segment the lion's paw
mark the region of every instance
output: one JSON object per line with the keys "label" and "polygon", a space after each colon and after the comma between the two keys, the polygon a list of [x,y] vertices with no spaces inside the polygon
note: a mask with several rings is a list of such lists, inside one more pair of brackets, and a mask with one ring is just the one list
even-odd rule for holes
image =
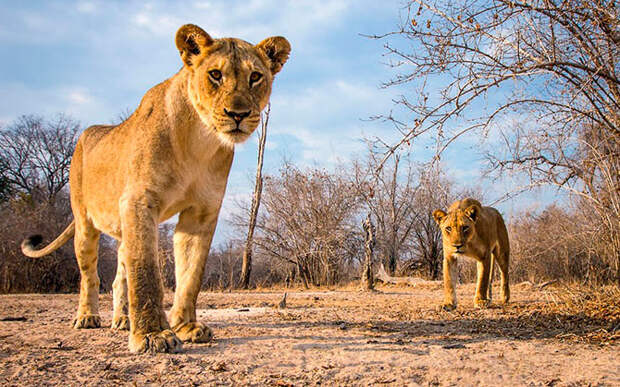
{"label": "lion's paw", "polygon": [[101,328],[101,320],[100,316],[96,315],[82,315],[73,320],[73,329],[80,329]]}
{"label": "lion's paw", "polygon": [[203,343],[210,342],[213,338],[213,333],[211,329],[207,326],[199,322],[190,322],[181,324],[173,328],[179,338],[184,342]]}
{"label": "lion's paw", "polygon": [[173,331],[169,329],[167,329],[160,332],[156,332],[145,334],[131,334],[129,340],[129,348],[132,353],[176,353],[182,351],[182,343]]}
{"label": "lion's paw", "polygon": [[111,326],[112,329],[121,330],[129,330],[130,326],[129,317],[126,315],[121,315],[121,316],[113,318]]}
{"label": "lion's paw", "polygon": [[484,309],[489,307],[491,303],[491,301],[487,299],[475,299],[474,302],[474,306],[477,308]]}

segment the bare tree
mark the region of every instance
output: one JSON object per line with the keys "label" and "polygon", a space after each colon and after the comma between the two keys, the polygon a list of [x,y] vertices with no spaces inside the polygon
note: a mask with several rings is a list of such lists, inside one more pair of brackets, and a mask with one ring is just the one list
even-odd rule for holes
{"label": "bare tree", "polygon": [[40,197],[51,202],[56,196],[68,184],[70,163],[80,129],[79,123],[64,115],[58,115],[54,120],[46,120],[39,116],[20,116],[13,124],[0,131],[0,152],[2,179],[14,194],[19,193],[27,194],[36,200]]}
{"label": "bare tree", "polygon": [[[256,227],[258,231],[254,238],[257,254],[285,264],[282,268],[286,273],[291,266],[296,268],[296,275],[306,286],[315,285],[331,285],[341,280],[360,259],[362,244],[359,231],[355,227],[359,202],[353,186],[341,173],[331,173],[319,168],[312,168],[303,171],[289,163],[285,162],[278,175],[265,177],[264,189],[261,202],[263,210],[258,218]],[[232,222],[247,228],[247,213],[244,209]]]}
{"label": "bare tree", "polygon": [[[618,180],[620,165],[620,84],[618,61],[620,47],[619,10],[615,1],[597,0],[534,0],[526,1],[500,0],[434,1],[416,0],[408,3],[406,16],[399,30],[376,38],[387,39],[386,48],[400,74],[385,84],[386,87],[409,84],[416,88],[413,98],[402,96],[397,102],[413,121],[402,121],[394,113],[381,117],[392,122],[402,135],[401,140],[389,148],[386,158],[400,147],[424,136],[436,138],[436,154],[438,159],[444,150],[465,134],[474,134],[490,140],[493,149],[487,153],[489,172],[496,177],[508,172],[529,178],[529,186],[551,185],[565,190],[585,201],[604,228],[599,235],[612,246],[605,255],[616,270],[620,282],[620,184]],[[404,48],[402,38],[411,49]]]}
{"label": "bare tree", "polygon": [[240,286],[245,289],[249,288],[252,265],[252,257],[253,239],[262,191],[263,180],[262,176],[263,160],[270,110],[270,105],[269,103],[262,119],[259,137],[258,158],[257,165],[255,186],[251,204],[247,238],[243,254],[242,267],[240,282]]}
{"label": "bare tree", "polygon": [[416,216],[413,206],[413,200],[416,188],[413,165],[408,159],[403,169],[401,155],[396,155],[381,165],[381,154],[375,149],[374,144],[369,144],[369,150],[365,161],[354,161],[352,178],[360,196],[377,221],[377,241],[382,260],[389,274],[393,275],[396,270],[402,254],[407,249],[406,242],[413,230]]}
{"label": "bare tree", "polygon": [[454,185],[444,174],[439,165],[424,165],[417,168],[417,188],[412,199],[415,213],[415,220],[407,246],[412,252],[411,258],[403,264],[404,272],[419,272],[430,279],[435,280],[439,278],[441,271],[441,264],[443,259],[441,233],[432,216],[434,210],[440,208],[447,208],[451,202],[468,195],[462,190],[455,190]]}

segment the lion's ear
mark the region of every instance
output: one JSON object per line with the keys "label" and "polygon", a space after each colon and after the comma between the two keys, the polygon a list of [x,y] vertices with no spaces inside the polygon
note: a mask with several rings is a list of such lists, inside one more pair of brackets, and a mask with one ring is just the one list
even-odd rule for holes
{"label": "lion's ear", "polygon": [[193,58],[198,55],[207,47],[213,43],[213,40],[204,30],[197,26],[192,24],[186,24],[179,28],[176,34],[175,42],[181,57],[186,66],[191,66]]}
{"label": "lion's ear", "polygon": [[464,210],[465,215],[475,222],[478,216],[479,208],[479,207],[475,205],[471,205],[473,206],[470,206]]}
{"label": "lion's ear", "polygon": [[439,209],[433,212],[433,217],[438,225],[440,224],[442,220],[446,215],[447,214],[443,211]]}
{"label": "lion's ear", "polygon": [[255,46],[257,49],[265,54],[270,63],[270,69],[273,75],[279,72],[284,64],[288,59],[291,48],[290,44],[286,38],[280,36],[276,36],[265,39]]}

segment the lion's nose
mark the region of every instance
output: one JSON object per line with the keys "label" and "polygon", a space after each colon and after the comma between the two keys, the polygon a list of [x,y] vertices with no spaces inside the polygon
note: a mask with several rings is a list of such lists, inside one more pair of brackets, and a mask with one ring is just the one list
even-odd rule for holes
{"label": "lion's nose", "polygon": [[453,244],[453,248],[454,247],[457,249],[461,249],[459,248],[463,247],[463,243],[456,243],[458,244]]}
{"label": "lion's nose", "polygon": [[224,111],[226,115],[230,117],[238,124],[245,118],[249,116],[251,111],[243,112],[230,111],[225,108],[224,107]]}

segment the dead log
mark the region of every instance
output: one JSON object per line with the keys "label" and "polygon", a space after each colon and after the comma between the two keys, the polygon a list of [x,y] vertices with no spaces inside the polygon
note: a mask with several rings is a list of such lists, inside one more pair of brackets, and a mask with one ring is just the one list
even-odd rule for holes
{"label": "dead log", "polygon": [[411,286],[414,286],[422,284],[435,284],[441,281],[433,281],[425,280],[420,278],[412,277],[398,277],[390,276],[386,271],[382,263],[379,269],[375,276],[376,279],[386,284],[397,284],[395,285],[403,284]]}
{"label": "dead log", "polygon": [[538,289],[542,289],[548,286],[557,282],[558,282],[557,278],[556,280],[552,280],[544,282],[538,285],[537,284]]}

